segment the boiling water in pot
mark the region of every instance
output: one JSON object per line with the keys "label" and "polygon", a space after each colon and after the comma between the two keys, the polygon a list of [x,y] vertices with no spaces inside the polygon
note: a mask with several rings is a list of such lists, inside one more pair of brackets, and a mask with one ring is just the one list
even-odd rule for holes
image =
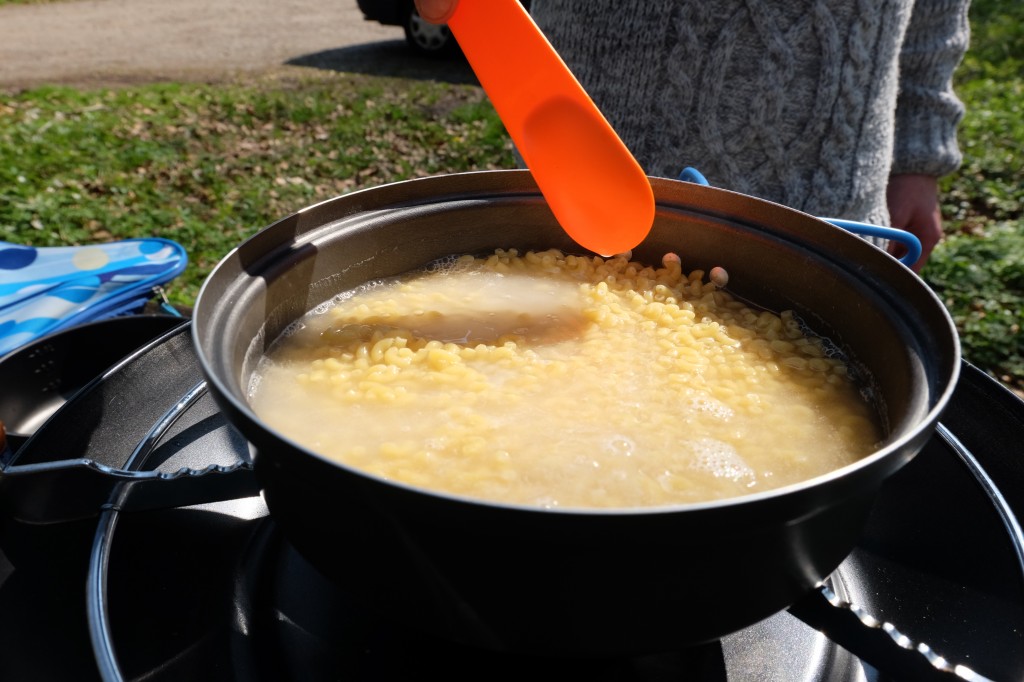
{"label": "boiling water in pot", "polygon": [[848,464],[876,449],[880,433],[840,358],[831,357],[823,340],[807,334],[794,317],[758,310],[724,292],[700,272],[684,273],[676,257],[655,268],[619,258],[575,257],[552,251],[522,254],[500,251],[486,258],[456,257],[404,278],[373,283],[337,297],[306,316],[276,342],[255,375],[250,397],[254,409],[265,423],[309,449],[387,479],[476,498],[554,508],[616,508],[667,505],[727,498],[800,482]]}

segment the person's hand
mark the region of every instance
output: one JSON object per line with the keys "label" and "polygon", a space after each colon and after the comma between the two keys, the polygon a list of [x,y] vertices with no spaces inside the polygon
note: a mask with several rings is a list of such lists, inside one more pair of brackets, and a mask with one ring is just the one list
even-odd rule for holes
{"label": "person's hand", "polygon": [[442,24],[447,22],[454,12],[458,4],[459,0],[414,0],[416,8],[422,18],[431,23]]}
{"label": "person's hand", "polygon": [[[933,249],[943,236],[941,216],[936,178],[924,175],[891,175],[887,188],[887,201],[892,227],[905,230],[916,236],[921,241],[922,255],[911,268],[918,273],[925,264]],[[895,243],[889,250],[898,251],[901,247]]]}

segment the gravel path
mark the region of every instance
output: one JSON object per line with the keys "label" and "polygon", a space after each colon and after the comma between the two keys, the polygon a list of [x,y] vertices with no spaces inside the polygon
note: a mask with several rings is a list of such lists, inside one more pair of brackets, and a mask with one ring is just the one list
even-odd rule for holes
{"label": "gravel path", "polygon": [[206,81],[283,67],[317,67],[412,76],[436,77],[465,82],[470,76],[462,63],[428,64],[405,47],[401,28],[365,21],[354,0],[65,0],[54,3],[0,6],[0,88],[24,88],[42,84],[97,85],[173,80]]}

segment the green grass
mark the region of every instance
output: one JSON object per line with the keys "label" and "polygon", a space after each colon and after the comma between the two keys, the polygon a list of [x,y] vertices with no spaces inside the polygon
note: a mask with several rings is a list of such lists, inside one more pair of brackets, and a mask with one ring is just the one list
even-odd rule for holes
{"label": "green grass", "polygon": [[[211,267],[230,249],[262,227],[302,207],[348,191],[412,177],[469,170],[515,167],[510,142],[479,87],[348,74],[294,70],[229,84],[207,85],[164,84],[112,89],[38,88],[0,98],[0,240],[39,246],[77,244],[154,234],[180,242],[190,254],[189,268],[167,288],[172,302],[188,306]],[[1024,390],[1024,371],[1020,327],[1024,305],[1024,86],[1024,3],[1001,0],[976,0],[972,6],[972,46],[957,77],[957,91],[968,107],[961,129],[963,169],[942,181],[947,239],[939,245],[921,275],[947,305],[959,328],[966,358],[1016,389]]]}
{"label": "green grass", "polygon": [[254,231],[304,206],[355,189],[424,175],[515,166],[509,140],[480,88],[337,74],[312,74],[299,80],[279,76],[227,85],[155,85],[114,90],[82,91],[65,88],[40,88],[16,95],[0,106],[0,240],[39,246],[77,244],[155,234],[181,243],[190,254],[189,268],[167,288],[172,302],[189,306],[213,264]]}
{"label": "green grass", "polygon": [[928,281],[940,295],[953,315],[965,345],[965,353],[974,364],[988,369],[1008,383],[1018,382],[1024,375],[1024,336],[1021,332],[1022,293],[1024,289],[1024,241],[1021,221],[993,222],[980,235],[952,234],[944,244],[942,256],[928,265]]}
{"label": "green grass", "polygon": [[974,0],[971,9],[972,45],[957,75],[956,90],[968,108],[959,133],[965,161],[959,172],[943,180],[943,210],[947,237],[936,249],[921,276],[942,297],[958,326],[966,358],[1024,394],[1024,271],[1024,53],[1024,3],[1001,0]]}

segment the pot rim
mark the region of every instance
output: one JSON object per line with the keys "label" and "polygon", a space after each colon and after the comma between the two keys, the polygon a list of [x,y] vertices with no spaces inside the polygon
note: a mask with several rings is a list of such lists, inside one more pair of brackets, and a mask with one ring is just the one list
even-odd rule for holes
{"label": "pot rim", "polygon": [[[226,400],[232,409],[288,445],[322,463],[345,471],[373,484],[469,506],[508,511],[569,516],[620,517],[712,512],[778,502],[840,482],[855,483],[865,471],[874,469],[932,431],[949,401],[959,379],[961,354],[959,340],[953,320],[937,295],[918,279],[920,287],[945,318],[953,350],[946,384],[933,397],[933,404],[917,422],[917,427],[858,460],[810,479],[772,489],[721,499],[701,502],[633,507],[543,507],[521,503],[508,503],[420,487],[372,474],[308,449],[264,423],[238,394],[245,386],[232,387],[214,368],[203,347],[205,319],[197,318],[192,325],[193,342],[202,368],[208,379],[217,389],[214,393],[218,400]],[[297,217],[316,213],[318,209],[340,201],[347,201],[355,209],[337,220],[363,211],[363,199],[385,193],[394,193],[405,201],[389,207],[406,208],[426,204],[435,205],[459,200],[460,192],[435,194],[430,187],[435,183],[449,183],[454,179],[482,179],[483,184],[472,188],[477,191],[500,190],[496,183],[493,188],[486,182],[516,176],[526,193],[540,195],[527,169],[473,171],[430,176],[398,181],[361,189],[309,205],[268,225],[227,253],[218,263],[204,282],[196,299],[195,311],[205,308],[204,299],[213,296],[206,290],[218,271],[244,246],[275,226]],[[883,267],[900,269],[917,280],[917,275],[895,258],[868,242],[820,218],[786,206],[729,190],[672,179],[651,176],[650,180],[655,191],[656,208],[661,208],[663,197],[659,197],[658,189],[685,185],[689,191],[727,197],[729,201],[749,202],[793,215],[849,241],[869,261],[883,263]],[[907,462],[919,448],[910,455],[889,464],[893,472]],[[295,236],[308,238],[320,229],[315,226]]]}

